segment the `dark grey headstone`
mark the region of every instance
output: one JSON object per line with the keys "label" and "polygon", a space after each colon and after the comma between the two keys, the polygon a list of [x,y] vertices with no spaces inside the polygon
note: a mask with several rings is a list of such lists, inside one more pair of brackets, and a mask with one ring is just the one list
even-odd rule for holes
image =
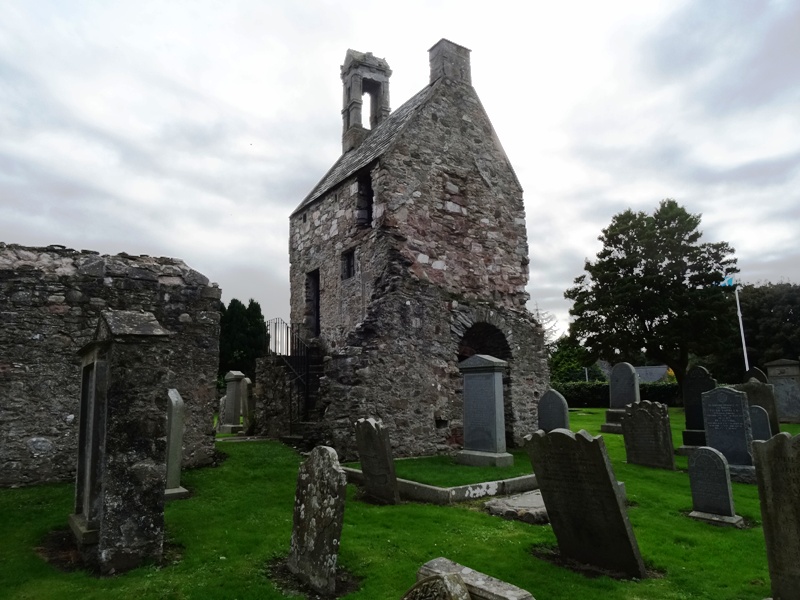
{"label": "dark grey headstone", "polygon": [[652,467],[675,470],[674,450],[668,410],[666,405],[645,400],[628,406],[622,422],[622,428],[627,459],[628,463]]}
{"label": "dark grey headstone", "polygon": [[635,369],[631,364],[623,362],[614,365],[611,372],[609,385],[610,405],[610,409],[624,409],[628,405],[640,401],[639,383],[639,379]]}
{"label": "dark grey headstone", "polygon": [[800,423],[800,362],[787,359],[780,359],[766,364],[769,381],[775,386],[774,390],[779,418],[780,422]]}
{"label": "dark grey headstone", "polygon": [[736,517],[735,513],[729,469],[727,461],[722,453],[710,447],[700,447],[689,455],[688,462],[690,483],[693,507],[693,512],[730,517]]}
{"label": "dark grey headstone", "polygon": [[702,398],[702,394],[717,387],[717,382],[710,375],[707,369],[699,365],[689,370],[684,380],[682,393],[684,406],[686,427],[683,436],[683,443],[687,446],[702,446],[706,444],[704,429]]}
{"label": "dark grey headstone", "polygon": [[762,370],[757,367],[750,367],[745,373],[743,380],[745,382],[749,382],[751,378],[756,380],[762,383],[768,383],[769,381],[766,374]]}
{"label": "dark grey headstone", "polygon": [[746,394],[729,388],[717,388],[708,392],[703,393],[703,408],[707,445],[720,451],[726,458],[730,465],[743,465],[748,466],[753,464],[751,451],[752,435],[749,412]]}
{"label": "dark grey headstone", "polygon": [[321,595],[332,595],[335,591],[335,577],[345,505],[346,475],[340,466],[335,449],[325,446],[319,446],[313,449],[299,470],[294,507],[291,547],[287,565],[293,574]]}
{"label": "dark grey headstone", "polygon": [[773,436],[770,440],[754,442],[753,447],[760,501],[763,527],[771,584],[772,595],[775,600],[796,598],[800,587],[800,496],[800,435],[793,437],[784,432]]}
{"label": "dark grey headstone", "polygon": [[753,440],[768,440],[772,435],[770,424],[769,416],[767,412],[762,406],[752,405],[749,408]]}
{"label": "dark grey headstone", "polygon": [[538,406],[538,427],[546,432],[559,428],[564,429],[569,429],[569,416],[567,400],[557,391],[551,388],[542,397]]}
{"label": "dark grey headstone", "polygon": [[361,418],[357,421],[355,425],[357,443],[362,472],[364,476],[364,488],[366,497],[374,502],[385,504],[396,504],[400,502],[394,464],[388,432],[381,422],[372,418],[366,419]]}
{"label": "dark grey headstone", "polygon": [[461,576],[455,573],[449,574],[437,574],[426,577],[420,580],[402,596],[402,600],[471,600],[469,592]]}
{"label": "dark grey headstone", "polygon": [[502,378],[507,362],[485,355],[474,355],[458,365],[464,376],[464,449],[485,452],[502,453],[506,451],[503,398]]}
{"label": "dark grey headstone", "polygon": [[566,430],[555,430],[549,433],[538,431],[526,437],[526,445],[558,544],[562,556],[625,576],[635,578],[644,578],[646,574],[638,546],[626,512],[623,495],[618,486],[602,437],[593,437],[583,430],[576,433]]}
{"label": "dark grey headstone", "polygon": [[733,385],[735,390],[746,392],[749,406],[760,406],[767,412],[770,428],[773,434],[778,433],[780,429],[774,390],[774,385],[762,382],[752,377],[748,382],[741,384]]}

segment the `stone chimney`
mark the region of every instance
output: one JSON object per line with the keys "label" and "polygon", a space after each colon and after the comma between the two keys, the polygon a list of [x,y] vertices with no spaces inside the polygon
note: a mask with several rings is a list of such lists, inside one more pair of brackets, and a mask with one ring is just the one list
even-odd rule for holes
{"label": "stone chimney", "polygon": [[443,77],[471,85],[470,50],[443,38],[429,49],[430,75],[430,84]]}
{"label": "stone chimney", "polygon": [[[341,76],[343,83],[343,132],[342,141],[344,153],[357,148],[375,127],[383,121],[390,114],[389,93],[389,79],[392,72],[386,60],[374,57],[371,53],[363,53],[349,49],[341,69]],[[371,104],[369,130],[362,125],[363,94],[370,94]]]}

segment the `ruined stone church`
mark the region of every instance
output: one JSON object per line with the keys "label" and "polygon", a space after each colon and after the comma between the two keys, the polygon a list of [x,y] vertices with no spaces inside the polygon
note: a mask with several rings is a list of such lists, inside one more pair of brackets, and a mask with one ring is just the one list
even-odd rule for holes
{"label": "ruined stone church", "polygon": [[[457,363],[474,354],[488,354],[509,362],[504,384],[506,443],[512,448],[536,428],[538,399],[549,383],[542,327],[526,308],[529,261],[522,188],[471,82],[470,50],[444,39],[429,49],[430,83],[396,110],[390,111],[389,83],[392,72],[385,59],[348,49],[341,71],[343,84],[342,155],[290,216],[291,324],[309,342],[322,350],[324,370],[318,393],[306,418],[314,422],[319,442],[333,445],[344,456],[355,455],[354,422],[361,417],[381,418],[390,432],[394,453],[399,456],[430,454],[457,447],[463,439],[463,382]],[[369,128],[361,124],[367,98]]]}

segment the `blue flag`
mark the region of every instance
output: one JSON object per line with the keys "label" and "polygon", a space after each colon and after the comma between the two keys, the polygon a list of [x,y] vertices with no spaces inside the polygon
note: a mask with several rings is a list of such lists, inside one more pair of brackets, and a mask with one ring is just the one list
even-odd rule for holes
{"label": "blue flag", "polygon": [[726,277],[720,285],[726,287],[735,285],[733,275],[728,275],[730,276]]}

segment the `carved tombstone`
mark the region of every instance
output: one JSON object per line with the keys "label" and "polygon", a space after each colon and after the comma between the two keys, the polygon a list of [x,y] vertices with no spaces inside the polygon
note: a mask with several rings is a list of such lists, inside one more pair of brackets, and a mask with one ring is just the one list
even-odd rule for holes
{"label": "carved tombstone", "polygon": [[151,313],[132,311],[109,311],[102,313],[93,342],[82,348],[82,374],[79,431],[79,452],[76,477],[75,508],[69,522],[85,561],[106,575],[135,568],[147,560],[161,558],[163,551],[164,516],[164,493],[166,481],[167,390],[170,373],[170,333],[162,327]]}
{"label": "carved tombstone", "polygon": [[695,366],[688,371],[684,380],[682,392],[686,425],[683,434],[683,446],[702,446],[706,445],[704,426],[702,398],[703,393],[714,389],[718,386],[716,380],[712,378],[706,368],[699,366]]}
{"label": "carved tombstone", "polygon": [[290,554],[287,561],[288,568],[297,577],[321,595],[331,595],[335,592],[336,570],[345,505],[346,475],[339,464],[338,457],[334,449],[326,446],[315,447],[299,469],[294,507]]}
{"label": "carved tombstone", "polygon": [[769,416],[766,410],[761,406],[755,405],[751,405],[749,409],[751,424],[751,428],[753,440],[768,440],[772,435]]}
{"label": "carved tombstone", "polygon": [[225,375],[226,391],[224,406],[224,412],[220,412],[219,419],[220,425],[217,429],[222,433],[239,433],[242,429],[241,422],[243,389],[246,384],[244,383],[245,375],[239,371],[230,371]]}
{"label": "carved tombstone", "polygon": [[614,365],[611,372],[609,384],[610,407],[606,414],[606,422],[601,425],[601,431],[607,433],[622,433],[621,421],[624,414],[626,406],[640,401],[639,378],[634,367],[628,363],[623,362]]}
{"label": "carved tombstone", "polygon": [[779,421],[777,407],[775,399],[774,385],[752,378],[745,383],[733,385],[733,388],[746,393],[749,406],[757,406],[763,408],[767,414],[770,427],[770,431],[774,434],[780,431]]}
{"label": "carved tombstone", "polygon": [[796,599],[800,585],[800,492],[800,435],[792,437],[785,432],[773,436],[770,440],[753,442],[753,446],[767,558],[771,582],[772,597],[776,600]]}
{"label": "carved tombstone", "polygon": [[180,485],[183,440],[185,419],[185,409],[183,400],[179,393],[176,389],[168,389],[167,436],[167,467],[165,500],[183,499],[189,496],[188,490]]}
{"label": "carved tombstone", "polygon": [[557,391],[551,388],[542,397],[539,402],[538,409],[538,428],[547,432],[557,429],[569,429],[569,416],[567,400]]}
{"label": "carved tombstone", "polygon": [[788,359],[781,359],[765,364],[770,383],[774,385],[774,389],[778,413],[780,422],[793,423],[800,423],[800,362]]}
{"label": "carved tombstone", "polygon": [[547,434],[540,430],[526,437],[526,445],[541,492],[562,556],[631,578],[644,578],[646,574],[638,546],[626,512],[624,498],[617,482],[601,436],[593,437],[583,430],[577,433],[565,430],[556,430]]}
{"label": "carved tombstone", "polygon": [[666,405],[645,400],[628,406],[622,421],[622,428],[627,459],[628,463],[652,467],[675,470],[674,450],[668,410]]}
{"label": "carved tombstone", "polygon": [[503,395],[503,376],[508,363],[492,356],[476,354],[458,364],[464,376],[463,410],[464,436],[464,449],[455,456],[455,460],[462,464],[481,466],[508,466],[513,464],[513,456],[506,451],[505,425]]}
{"label": "carved tombstone", "polygon": [[472,600],[465,583],[459,574],[438,574],[427,577],[417,582],[403,595],[402,600]]}
{"label": "carved tombstone", "polygon": [[394,464],[388,432],[383,426],[382,422],[371,418],[365,419],[361,418],[355,424],[357,443],[362,472],[364,476],[364,487],[366,497],[375,502],[383,504],[396,504],[400,501]]}
{"label": "carved tombstone", "polygon": [[735,513],[729,469],[728,463],[723,454],[714,448],[706,447],[699,447],[689,455],[688,462],[693,509],[689,516],[696,519],[719,525],[741,526],[744,520]]}
{"label": "carved tombstone", "polygon": [[708,392],[703,393],[703,409],[706,437],[709,446],[718,450],[725,456],[728,461],[729,465],[753,465],[751,452],[752,436],[748,404],[746,394],[729,388],[717,388]]}

